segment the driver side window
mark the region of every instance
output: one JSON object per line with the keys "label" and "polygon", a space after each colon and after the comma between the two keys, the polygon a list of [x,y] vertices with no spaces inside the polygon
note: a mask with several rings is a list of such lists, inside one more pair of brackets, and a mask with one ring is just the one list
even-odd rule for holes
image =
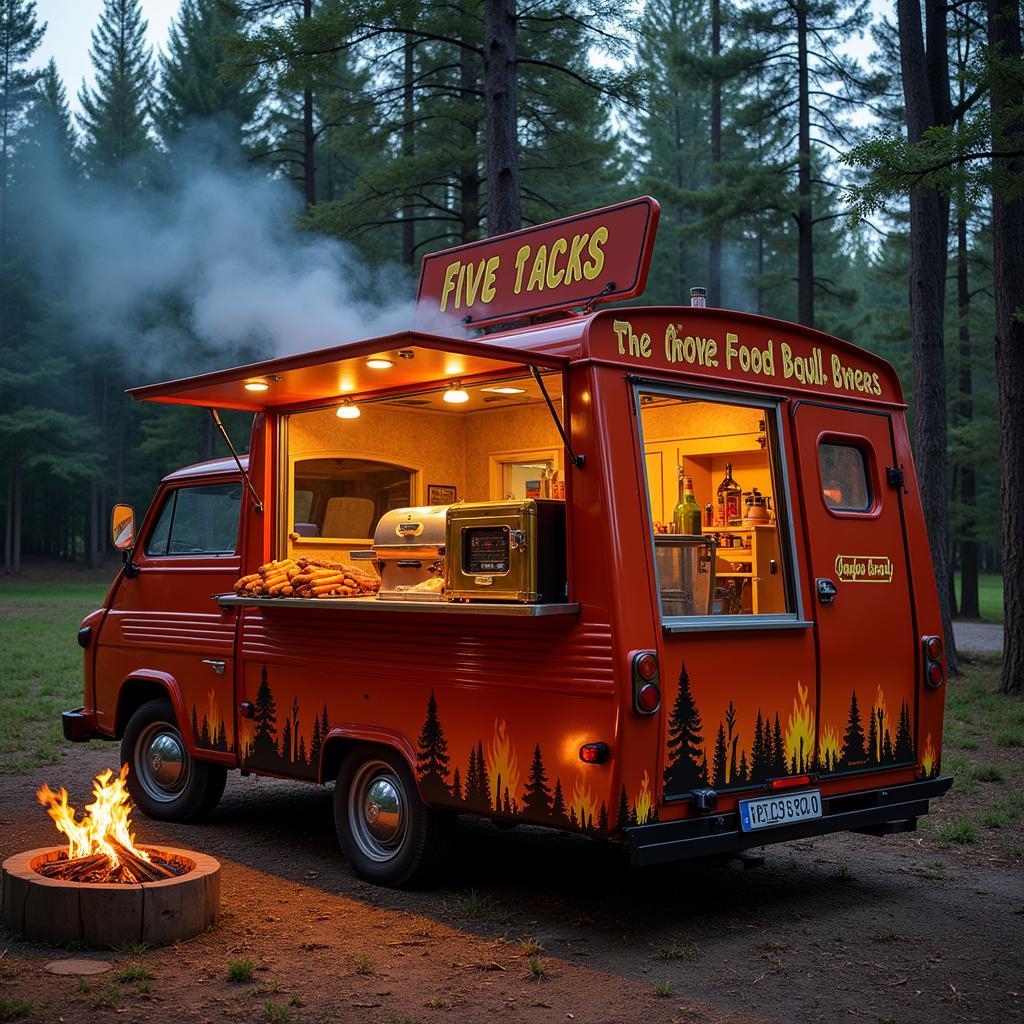
{"label": "driver side window", "polygon": [[240,482],[177,488],[168,494],[145,546],[145,554],[152,557],[235,553],[241,508],[242,488]]}

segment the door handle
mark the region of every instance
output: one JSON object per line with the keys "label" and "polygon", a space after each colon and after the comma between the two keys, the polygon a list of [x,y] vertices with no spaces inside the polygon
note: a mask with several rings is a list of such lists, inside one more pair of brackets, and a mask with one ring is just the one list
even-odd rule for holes
{"label": "door handle", "polygon": [[838,592],[836,585],[830,578],[818,578],[815,582],[817,595],[819,602],[825,605],[833,605]]}
{"label": "door handle", "polygon": [[226,661],[215,659],[203,659],[202,663],[210,666],[217,675],[223,675],[226,667]]}

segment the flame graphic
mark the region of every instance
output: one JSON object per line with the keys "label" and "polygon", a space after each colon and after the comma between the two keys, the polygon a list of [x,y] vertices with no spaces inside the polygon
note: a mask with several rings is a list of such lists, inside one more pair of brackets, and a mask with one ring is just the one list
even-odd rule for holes
{"label": "flame graphic", "polygon": [[641,781],[641,787],[635,803],[635,811],[637,823],[640,824],[647,822],[651,815],[652,809],[652,802],[649,784],[649,776],[646,768]]}
{"label": "flame graphic", "polygon": [[928,733],[922,760],[922,769],[923,773],[926,778],[931,777],[937,765],[936,751],[933,743],[931,734]]}
{"label": "flame graphic", "polygon": [[256,724],[254,720],[250,719],[241,719],[239,722],[239,736],[238,740],[243,757],[247,757],[251,755],[255,738]]}
{"label": "flame graphic", "polygon": [[838,729],[829,723],[819,738],[819,758],[823,770],[830,771],[834,770],[838,761],[840,753],[840,738]]}
{"label": "flame graphic", "polygon": [[129,794],[125,785],[129,766],[125,764],[117,777],[109,768],[96,776],[93,782],[94,803],[86,805],[84,817],[79,822],[74,808],[68,805],[68,793],[63,787],[55,794],[45,782],[37,792],[37,800],[44,806],[60,832],[68,838],[68,859],[102,853],[106,855],[115,869],[121,864],[116,849],[110,842],[114,840],[142,859],[150,860],[149,853],[134,846],[134,835],[131,831]]}
{"label": "flame graphic", "polygon": [[212,741],[216,742],[218,734],[223,723],[223,719],[220,713],[216,692],[213,688],[208,690],[208,710],[207,715],[208,721],[208,725]]}
{"label": "flame graphic", "polygon": [[[881,762],[884,746],[884,736],[889,735],[891,740],[891,732],[889,728],[889,719],[883,690],[880,683],[877,687],[875,699],[871,710],[876,724],[876,747],[874,754],[876,760]],[[879,727],[879,712],[881,712],[881,727]]]}
{"label": "flame graphic", "polygon": [[596,803],[589,785],[583,775],[579,773],[575,781],[571,801],[571,807],[575,809],[578,822],[582,828],[591,820],[596,813]]}
{"label": "flame graphic", "polygon": [[787,766],[795,765],[796,772],[806,771],[813,761],[815,742],[815,713],[807,706],[808,688],[797,681],[797,696],[794,700],[793,710],[788,718],[785,736]]}
{"label": "flame graphic", "polygon": [[490,787],[491,805],[496,810],[500,810],[506,788],[513,800],[519,791],[519,772],[517,755],[509,740],[506,721],[496,719],[494,737],[487,753],[487,768]]}

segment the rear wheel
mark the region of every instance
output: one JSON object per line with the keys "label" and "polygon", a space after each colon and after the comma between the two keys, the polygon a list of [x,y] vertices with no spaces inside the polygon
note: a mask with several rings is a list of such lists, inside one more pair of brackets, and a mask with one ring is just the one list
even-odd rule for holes
{"label": "rear wheel", "polygon": [[134,802],[146,815],[154,819],[184,822],[201,818],[214,808],[222,795],[226,781],[226,768],[196,760],[189,752],[177,724],[172,706],[168,700],[155,699],[141,706],[131,717],[125,729],[121,745],[121,762],[129,765],[127,787]]}
{"label": "rear wheel", "polygon": [[346,756],[339,770],[334,796],[335,825],[339,842],[346,857],[359,877],[374,883],[394,887],[421,885],[437,873],[449,848],[454,826],[455,813],[432,810],[423,803],[408,765],[395,750],[368,745],[355,748]]}

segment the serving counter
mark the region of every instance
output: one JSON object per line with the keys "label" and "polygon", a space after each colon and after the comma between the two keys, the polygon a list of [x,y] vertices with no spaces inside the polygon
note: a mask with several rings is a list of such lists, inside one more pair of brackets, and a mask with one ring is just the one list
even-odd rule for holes
{"label": "serving counter", "polygon": [[213,595],[214,600],[222,607],[254,607],[279,609],[294,608],[312,608],[325,611],[380,612],[393,612],[434,613],[444,615],[471,615],[521,617],[542,617],[578,615],[580,610],[579,603],[456,602],[452,601],[424,601],[353,597],[336,599],[281,597],[248,597],[231,594]]}

